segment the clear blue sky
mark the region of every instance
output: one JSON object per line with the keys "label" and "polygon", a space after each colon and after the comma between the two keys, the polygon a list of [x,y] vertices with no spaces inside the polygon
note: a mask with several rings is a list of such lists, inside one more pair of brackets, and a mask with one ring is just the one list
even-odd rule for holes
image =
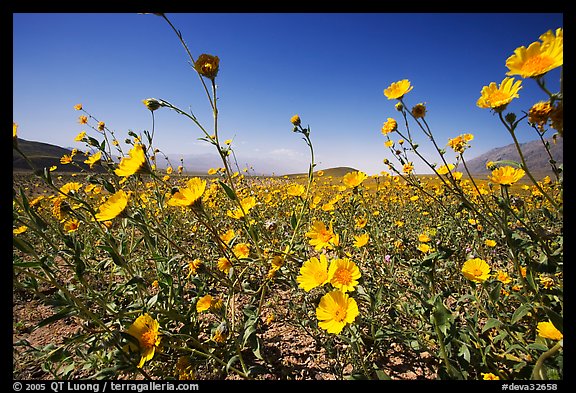
{"label": "clear blue sky", "polygon": [[[563,27],[563,13],[174,13],[167,16],[182,33],[195,58],[204,53],[220,56],[220,70],[217,80],[219,96],[219,128],[222,139],[231,138],[241,167],[252,164],[256,172],[292,173],[308,171],[309,150],[298,134],[292,133],[291,116],[299,113],[304,125],[310,125],[318,169],[347,165],[374,175],[387,169],[381,160],[394,158],[385,146],[381,126],[389,116],[401,120],[393,102],[385,97],[382,91],[393,82],[409,78],[414,88],[405,98],[407,104],[427,103],[427,120],[439,144],[445,146],[448,139],[467,132],[476,135],[465,157],[471,158],[513,141],[491,111],[475,106],[482,87],[505,78],[505,61],[518,46],[527,46],[548,30]],[[189,107],[205,126],[211,127],[211,113],[202,86],[174,32],[160,16],[131,13],[13,13],[13,115],[21,138],[83,149],[84,145],[73,140],[80,131],[89,129],[77,123],[79,113],[72,106],[81,102],[86,110],[113,129],[121,141],[130,129],[138,133],[152,128],[151,116],[140,100],[151,97],[164,99],[187,111]],[[193,123],[175,112],[164,109],[156,111],[155,145],[167,154],[200,156],[215,153],[212,146],[196,139],[203,136]],[[508,110],[519,113],[545,97],[532,80],[525,80],[519,98],[511,103]],[[414,132],[422,150],[434,162],[439,161],[423,135]],[[559,69],[547,74],[547,84],[552,91],[559,91]],[[537,139],[535,132],[526,126],[518,131],[520,142]],[[199,166],[200,162],[185,162],[187,167]],[[416,171],[425,172],[416,158]]]}

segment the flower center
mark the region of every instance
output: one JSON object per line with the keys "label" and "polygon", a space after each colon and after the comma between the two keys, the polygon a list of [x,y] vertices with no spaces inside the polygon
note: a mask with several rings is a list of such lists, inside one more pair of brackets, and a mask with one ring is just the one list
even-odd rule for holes
{"label": "flower center", "polygon": [[340,268],[335,271],[333,278],[334,282],[342,284],[347,284],[351,282],[352,278],[351,272],[350,271],[346,269]]}
{"label": "flower center", "polygon": [[149,330],[149,331],[144,332],[141,337],[141,345],[146,348],[150,348],[155,346],[156,345],[158,333],[157,332],[153,330]]}
{"label": "flower center", "polygon": [[338,306],[338,308],[334,310],[334,315],[333,320],[338,322],[342,322],[346,317],[346,312],[347,312],[345,308],[341,306]]}
{"label": "flower center", "polygon": [[482,276],[483,272],[479,268],[475,268],[472,273],[475,277],[479,277]]}
{"label": "flower center", "polygon": [[548,71],[551,66],[553,62],[551,58],[546,56],[535,56],[527,60],[522,66],[522,71],[528,73],[541,74]]}

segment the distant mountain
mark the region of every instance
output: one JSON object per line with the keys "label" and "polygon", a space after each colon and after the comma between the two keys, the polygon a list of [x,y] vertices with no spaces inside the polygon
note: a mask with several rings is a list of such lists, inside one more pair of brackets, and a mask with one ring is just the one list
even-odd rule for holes
{"label": "distant mountain", "polygon": [[[325,177],[330,177],[328,176],[337,177],[341,177],[350,172],[354,172],[359,170],[356,169],[351,167],[335,167],[333,168],[324,169],[322,170],[324,178]],[[307,177],[308,173],[294,173],[296,174],[291,174],[283,175],[290,178],[305,177]],[[316,173],[321,170],[318,170],[313,173]]]}
{"label": "distant mountain", "polygon": [[[519,144],[521,149],[529,170],[537,177],[553,174],[550,163],[550,158],[541,140],[533,141]],[[520,163],[520,157],[514,144],[510,144],[502,147],[495,148],[481,155],[466,162],[468,168],[473,175],[484,175],[490,173],[486,166],[487,161],[511,160]],[[550,137],[548,140],[550,153],[558,166],[563,162],[563,137],[558,137],[555,144]]]}

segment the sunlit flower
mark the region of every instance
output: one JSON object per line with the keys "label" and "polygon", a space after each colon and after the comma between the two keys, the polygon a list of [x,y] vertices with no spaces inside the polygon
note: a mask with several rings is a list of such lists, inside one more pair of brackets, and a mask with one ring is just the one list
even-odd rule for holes
{"label": "sunlit flower", "polygon": [[358,266],[352,261],[347,258],[335,259],[331,261],[328,271],[328,281],[335,287],[343,292],[354,291],[354,287],[358,284],[358,280],[361,276]]}
{"label": "sunlit flower", "polygon": [[413,88],[408,80],[404,79],[397,82],[392,83],[389,87],[384,90],[384,95],[389,99],[401,99],[406,93],[410,92]]}
{"label": "sunlit flower", "polygon": [[288,186],[286,191],[288,195],[298,197],[303,195],[305,191],[305,187],[303,185],[299,184],[292,184]]}
{"label": "sunlit flower", "polygon": [[462,268],[462,272],[466,278],[474,282],[478,283],[482,283],[490,277],[490,266],[483,260],[479,258],[474,258],[466,261]]}
{"label": "sunlit flower", "polygon": [[474,138],[473,134],[472,134],[466,133],[468,134],[462,134],[454,138],[450,139],[449,140],[447,145],[452,148],[455,152],[459,153],[463,153],[465,149],[469,147],[469,146],[468,142],[474,139]]}
{"label": "sunlit flower", "polygon": [[414,169],[414,165],[413,167],[412,163],[408,162],[403,165],[403,173],[408,174],[412,173]]}
{"label": "sunlit flower", "polygon": [[387,140],[384,144],[385,146],[389,148],[393,146],[394,145],[394,141],[390,140]]}
{"label": "sunlit flower", "polygon": [[417,249],[423,253],[427,253],[431,251],[432,249],[428,244],[424,243],[420,243],[417,248]]}
{"label": "sunlit flower", "polygon": [[541,285],[546,289],[548,289],[552,288],[555,284],[555,282],[553,278],[547,275],[540,274],[538,278]]}
{"label": "sunlit flower", "polygon": [[455,168],[455,165],[450,163],[451,164],[445,165],[443,165],[438,168],[437,172],[439,175],[443,175],[447,174]]}
{"label": "sunlit flower", "polygon": [[367,222],[368,221],[366,217],[362,216],[364,217],[360,217],[356,218],[356,228],[362,229],[363,228],[366,226]]}
{"label": "sunlit flower", "polygon": [[508,273],[504,271],[500,270],[496,272],[496,279],[501,282],[505,284],[510,283],[512,280]]}
{"label": "sunlit flower", "polygon": [[506,77],[498,87],[495,82],[491,82],[488,86],[484,86],[481,91],[481,96],[477,101],[477,106],[481,108],[487,108],[495,110],[497,112],[502,112],[513,99],[519,97],[518,92],[522,87],[521,85],[522,81],[520,80],[515,82],[513,78]]}
{"label": "sunlit flower", "polygon": [[138,368],[142,368],[144,363],[152,358],[156,349],[160,343],[159,323],[148,314],[145,314],[138,317],[135,322],[131,325],[127,331],[128,334],[136,339],[138,343],[138,345],[130,341],[127,346],[132,351],[139,351],[141,356],[140,360],[137,366]]}
{"label": "sunlit flower", "polygon": [[381,131],[383,135],[386,135],[392,132],[397,130],[397,122],[396,120],[392,118],[388,118],[386,122],[383,125]]}
{"label": "sunlit flower", "polygon": [[66,155],[65,153],[60,159],[60,163],[65,165],[71,163],[73,160],[71,155]]}
{"label": "sunlit flower", "polygon": [[218,73],[219,69],[219,59],[217,56],[213,56],[208,54],[201,54],[195,62],[194,65],[195,70],[201,75],[209,79],[214,80]]}
{"label": "sunlit flower", "polygon": [[249,245],[245,243],[239,243],[234,246],[232,250],[235,256],[240,259],[244,258],[248,258],[250,250]]}
{"label": "sunlit flower", "polygon": [[495,247],[497,243],[496,242],[496,241],[490,239],[486,239],[484,242],[485,245],[489,247]]}
{"label": "sunlit flower", "polygon": [[353,323],[355,319],[359,314],[358,306],[355,300],[342,291],[335,290],[328,293],[322,297],[316,311],[316,315],[319,321],[318,326],[323,329],[325,329],[328,333],[339,334],[347,323]]}
{"label": "sunlit flower", "polygon": [[328,229],[323,222],[319,221],[315,221],[309,231],[305,235],[310,238],[310,245],[314,246],[315,250],[319,251],[326,247],[330,249],[333,246],[337,246],[339,243],[339,239],[338,235],[333,232],[332,224],[331,222]]}
{"label": "sunlit flower", "polygon": [[500,380],[500,377],[492,373],[481,373],[483,380]]}
{"label": "sunlit flower", "polygon": [[60,187],[59,191],[66,196],[72,193],[76,193],[84,186],[80,183],[76,182],[68,182]]}
{"label": "sunlit flower", "polygon": [[361,171],[357,171],[353,172],[350,172],[345,174],[342,180],[342,181],[347,187],[352,188],[358,187],[364,180],[368,177],[367,174]]}
{"label": "sunlit flower", "polygon": [[503,166],[505,167],[500,167],[494,170],[489,178],[493,182],[505,186],[509,186],[515,183],[521,179],[525,175],[525,171],[520,168],[516,168],[509,166]]}
{"label": "sunlit flower", "polygon": [[168,201],[168,205],[173,206],[188,207],[192,207],[196,206],[201,202],[201,198],[205,191],[206,187],[206,180],[203,180],[197,177],[195,177],[187,181],[186,186],[181,188],[175,193],[171,197]]}
{"label": "sunlit flower", "polygon": [[324,285],[328,282],[328,261],[325,255],[321,254],[319,259],[315,257],[311,257],[309,260],[305,261],[300,269],[299,274],[295,280],[299,283],[299,287],[307,292],[316,287]]}
{"label": "sunlit flower", "polygon": [[86,132],[85,131],[81,131],[74,139],[74,141],[82,141],[86,135]]}
{"label": "sunlit flower", "polygon": [[64,224],[64,230],[69,233],[77,231],[81,222],[74,218],[73,218],[69,220]]}
{"label": "sunlit flower", "polygon": [[83,115],[81,115],[78,120],[80,124],[87,124],[88,120],[87,116]]}
{"label": "sunlit flower", "polygon": [[427,109],[426,108],[425,104],[421,103],[417,103],[412,109],[411,112],[415,119],[416,118],[421,118],[425,117]]}
{"label": "sunlit flower", "polygon": [[563,334],[552,324],[553,323],[548,321],[546,322],[539,322],[537,326],[537,331],[539,336],[550,339],[555,340],[560,340],[563,338]]}
{"label": "sunlit flower", "polygon": [[201,266],[204,263],[199,259],[195,259],[193,260],[188,262],[187,264],[189,272],[187,276],[188,279],[191,275],[198,273],[197,272],[197,271]]}
{"label": "sunlit flower", "polygon": [[555,35],[552,29],[540,36],[541,42],[533,42],[527,48],[523,46],[516,49],[513,54],[506,61],[506,66],[509,70],[505,75],[519,75],[523,78],[536,78],[554,69],[563,65],[563,28],[558,28]]}
{"label": "sunlit flower", "polygon": [[242,209],[238,208],[237,208],[233,211],[229,211],[228,210],[227,215],[233,218],[238,219],[242,218],[246,214],[256,205],[256,201],[255,197],[252,196],[241,199],[241,203]]}
{"label": "sunlit flower", "polygon": [[233,266],[232,265],[229,259],[225,257],[222,257],[218,259],[217,266],[219,270],[227,274],[231,268]]}
{"label": "sunlit flower", "polygon": [[235,237],[235,233],[233,229],[228,229],[227,232],[221,235],[220,234],[220,239],[226,243],[227,244]]}
{"label": "sunlit flower", "polygon": [[141,144],[137,143],[133,147],[128,153],[130,157],[123,157],[119,165],[115,170],[116,175],[126,177],[133,175],[140,172],[144,172],[148,169],[144,149]]}
{"label": "sunlit flower", "polygon": [[82,110],[83,106],[82,108],[82,104],[76,104],[74,107],[75,110]]}
{"label": "sunlit flower", "polygon": [[25,231],[29,228],[25,225],[23,225],[13,229],[13,234],[16,235],[26,232]]}
{"label": "sunlit flower", "polygon": [[365,233],[361,235],[355,235],[354,238],[355,239],[354,244],[355,247],[360,248],[367,244],[369,240],[369,234],[367,233]]}
{"label": "sunlit flower", "polygon": [[99,121],[101,122],[98,122],[97,128],[99,131],[103,131],[105,128],[105,123],[103,121]]}
{"label": "sunlit flower", "polygon": [[211,306],[213,301],[213,297],[211,295],[207,294],[199,299],[196,304],[196,311],[199,313],[210,309]]}
{"label": "sunlit flower", "polygon": [[123,190],[119,190],[111,196],[99,207],[99,211],[96,215],[97,221],[108,221],[120,215],[124,211],[127,206],[129,195],[125,192]]}
{"label": "sunlit flower", "polygon": [[92,170],[93,166],[101,162],[101,152],[99,151],[97,152],[84,161],[85,164],[89,164],[89,166]]}

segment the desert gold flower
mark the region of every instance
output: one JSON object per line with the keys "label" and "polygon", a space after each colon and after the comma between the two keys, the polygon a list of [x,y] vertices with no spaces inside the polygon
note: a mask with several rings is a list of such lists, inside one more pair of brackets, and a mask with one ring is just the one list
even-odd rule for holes
{"label": "desert gold flower", "polygon": [[432,249],[428,244],[424,243],[420,243],[417,248],[417,249],[423,253],[427,253],[431,251]]}
{"label": "desert gold flower", "polygon": [[347,187],[352,188],[358,187],[364,180],[368,177],[367,174],[361,171],[357,171],[353,172],[350,172],[345,174],[342,180],[342,181]]}
{"label": "desert gold flower", "polygon": [[367,233],[366,233],[359,235],[355,235],[354,238],[355,239],[354,244],[355,247],[360,248],[367,244],[369,240],[369,234]]}
{"label": "desert gold flower", "polygon": [[23,225],[13,229],[13,234],[15,235],[20,234],[25,232],[28,228],[26,225]]}
{"label": "desert gold flower", "polygon": [[412,163],[405,163],[403,166],[403,173],[408,174],[412,173],[414,169],[414,165],[413,167]]}
{"label": "desert gold flower", "polygon": [[383,135],[386,135],[392,132],[397,130],[397,127],[398,125],[396,120],[392,118],[388,118],[386,122],[383,124],[382,129],[381,131]]}
{"label": "desert gold flower", "polygon": [[394,141],[390,140],[389,140],[385,142],[384,145],[389,148],[392,147],[393,147],[394,143]]}
{"label": "desert gold flower", "polygon": [[255,197],[251,196],[249,197],[243,198],[241,201],[241,207],[243,208],[237,208],[233,211],[229,211],[228,210],[227,215],[233,218],[238,219],[242,218],[246,214],[256,205],[256,201]]}
{"label": "desert gold flower", "polygon": [[250,250],[250,248],[248,244],[244,243],[238,243],[233,247],[232,251],[236,257],[240,259],[243,258],[248,258]]}
{"label": "desert gold flower", "polygon": [[203,262],[199,259],[195,259],[193,260],[188,262],[187,264],[189,272],[188,273],[187,277],[188,279],[191,275],[196,274],[198,269],[202,266]]}
{"label": "desert gold flower", "polygon": [[120,215],[124,211],[127,206],[129,194],[122,190],[119,190],[111,196],[99,207],[99,211],[96,215],[96,220],[101,222],[102,221],[108,221]]}
{"label": "desert gold flower", "polygon": [[354,291],[354,287],[358,284],[358,280],[361,276],[358,266],[352,261],[347,258],[335,259],[331,261],[328,271],[328,281],[336,288],[337,288],[343,292]]}
{"label": "desert gold flower", "polygon": [[431,239],[427,234],[423,233],[424,234],[420,234],[418,238],[419,242],[425,243],[430,241]]}
{"label": "desert gold flower", "polygon": [[496,375],[492,373],[481,373],[483,380],[500,380],[500,378]]}
{"label": "desert gold flower", "polygon": [[356,218],[356,228],[362,229],[363,228],[366,226],[368,220],[367,219],[365,216],[360,217]]}
{"label": "desert gold flower", "polygon": [[299,116],[299,115],[295,114],[297,115],[292,116],[290,120],[291,122],[294,126],[297,126],[301,124],[301,120]]}
{"label": "desert gold flower", "polygon": [[552,324],[553,323],[548,321],[546,322],[539,322],[537,326],[537,331],[539,336],[550,339],[555,340],[560,340],[563,338],[563,334]]}
{"label": "desert gold flower", "polygon": [[497,243],[495,243],[497,242],[491,239],[486,239],[484,243],[486,246],[491,247],[495,247]]}
{"label": "desert gold flower", "polygon": [[86,132],[85,131],[81,131],[74,139],[74,141],[82,141],[86,135]]}
{"label": "desert gold flower", "polygon": [[498,87],[495,82],[491,82],[488,86],[484,86],[481,91],[481,96],[477,101],[477,106],[481,108],[487,108],[495,110],[497,112],[502,112],[513,99],[519,97],[518,92],[522,87],[521,85],[522,81],[520,80],[515,82],[513,78],[506,77]]}
{"label": "desert gold flower", "polygon": [[384,95],[389,99],[401,99],[406,93],[410,92],[413,88],[408,80],[404,79],[397,82],[392,83],[389,87],[384,90]]}
{"label": "desert gold flower", "polygon": [[315,221],[309,231],[305,235],[310,238],[310,245],[314,246],[315,250],[319,251],[326,247],[326,248],[330,249],[334,246],[337,246],[339,243],[339,239],[338,235],[333,232],[332,222],[327,229],[323,222],[319,221]]}
{"label": "desert gold flower", "polygon": [[76,104],[74,107],[75,110],[82,110],[83,106],[82,108],[82,104]]}
{"label": "desert gold flower", "polygon": [[168,205],[173,206],[188,207],[192,207],[196,206],[201,202],[201,198],[205,191],[206,187],[206,180],[203,180],[197,177],[195,177],[187,181],[186,186],[181,188],[175,193],[171,197],[168,201]]}
{"label": "desert gold flower", "polygon": [[523,78],[535,78],[543,75],[553,69],[563,65],[563,28],[558,28],[555,33],[550,30],[540,36],[541,43],[537,41],[530,44],[527,48],[523,46],[516,49],[513,54],[506,61],[506,66],[509,70],[505,75],[519,75]]}
{"label": "desert gold flower", "polygon": [[99,121],[101,122],[98,122],[97,128],[99,131],[103,131],[105,128],[105,123],[103,121]]}
{"label": "desert gold flower", "polygon": [[339,290],[335,290],[328,293],[322,297],[318,306],[316,309],[316,315],[319,321],[318,325],[321,328],[332,334],[339,334],[347,323],[353,323],[355,319],[359,314],[359,310],[356,301],[345,293]]}
{"label": "desert gold flower", "polygon": [[543,129],[545,125],[548,121],[552,112],[553,108],[548,101],[540,101],[531,107],[528,114],[528,118],[529,122],[535,124],[538,128]]}
{"label": "desert gold flower", "polygon": [[227,244],[235,237],[235,233],[233,229],[228,229],[227,232],[221,235],[220,234],[220,239],[226,243]]}
{"label": "desert gold flower", "polygon": [[81,222],[74,218],[71,219],[66,221],[64,225],[64,230],[68,233],[74,232],[78,230],[80,223]]}
{"label": "desert gold flower", "polygon": [[286,191],[288,195],[298,197],[303,195],[305,191],[305,187],[303,185],[297,184],[292,184],[287,187]]}
{"label": "desert gold flower", "polygon": [[128,328],[127,333],[133,337],[138,341],[138,345],[132,342],[127,345],[128,348],[133,351],[139,351],[141,356],[140,360],[137,366],[138,368],[142,368],[144,363],[152,358],[156,349],[160,343],[159,323],[148,314],[145,314],[138,317],[132,325]]}
{"label": "desert gold flower", "polygon": [[232,266],[232,265],[229,259],[225,257],[222,257],[218,259],[217,266],[219,270],[225,273],[228,273]]}
{"label": "desert gold flower", "polygon": [[504,271],[500,270],[496,272],[496,279],[501,282],[505,284],[510,283],[512,280],[508,273]]}
{"label": "desert gold flower", "polygon": [[462,272],[466,278],[472,281],[477,283],[481,283],[488,279],[490,275],[490,266],[483,260],[479,258],[474,258],[468,260],[464,263],[462,268]]}
{"label": "desert gold flower", "polygon": [[525,175],[525,171],[520,168],[514,168],[510,166],[503,166],[505,167],[500,167],[494,170],[489,178],[493,182],[505,186],[509,186],[517,182]]}
{"label": "desert gold flower", "polygon": [[201,54],[195,62],[194,65],[195,70],[201,75],[209,79],[214,80],[218,73],[219,69],[219,59],[217,56],[213,56],[208,54]]}
{"label": "desert gold flower", "polygon": [[65,153],[60,159],[60,163],[63,164],[68,164],[72,162],[72,156],[70,155],[66,155]]}
{"label": "desert gold flower", "polygon": [[439,175],[444,175],[448,173],[454,169],[456,165],[452,164],[447,164],[449,165],[444,165],[440,166],[437,172]]}
{"label": "desert gold flower", "polygon": [[87,116],[83,115],[81,115],[78,120],[80,124],[87,124],[88,120]]}
{"label": "desert gold flower", "polygon": [[315,257],[311,257],[309,260],[305,261],[300,269],[299,274],[296,279],[299,284],[299,287],[308,292],[313,288],[324,285],[328,282],[328,261],[325,255],[321,254],[319,259]]}
{"label": "desert gold flower", "polygon": [[59,191],[63,194],[65,195],[69,195],[71,193],[76,193],[84,186],[80,183],[76,182],[68,182],[60,187]]}
{"label": "desert gold flower", "polygon": [[454,138],[450,139],[449,140],[447,145],[452,148],[455,152],[459,153],[463,153],[469,146],[468,142],[474,139],[474,138],[473,134],[472,134],[466,133],[468,134],[462,134]]}
{"label": "desert gold flower", "polygon": [[101,162],[101,152],[99,151],[89,157],[88,159],[84,161],[85,164],[89,164],[89,166],[92,170],[93,166]]}
{"label": "desert gold flower", "polygon": [[118,168],[114,169],[117,176],[127,177],[138,173],[147,171],[148,167],[144,150],[143,146],[138,143],[132,147],[128,153],[130,157],[123,157],[120,162]]}
{"label": "desert gold flower", "polygon": [[199,313],[204,311],[209,310],[212,304],[213,298],[211,295],[207,294],[199,299],[196,304],[196,311]]}

